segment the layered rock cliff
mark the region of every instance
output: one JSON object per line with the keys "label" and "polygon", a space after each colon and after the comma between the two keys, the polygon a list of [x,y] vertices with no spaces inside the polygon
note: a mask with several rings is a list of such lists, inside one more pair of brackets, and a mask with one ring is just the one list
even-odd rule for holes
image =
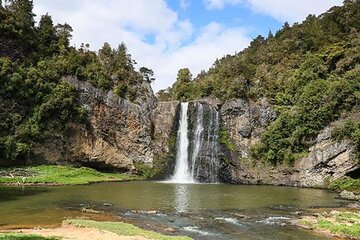
{"label": "layered rock cliff", "polygon": [[331,126],[325,128],[317,137],[314,145],[309,148],[309,152],[307,156],[295,161],[294,166],[290,166],[283,164],[275,166],[266,162],[251,160],[249,156],[250,147],[257,143],[262,132],[268,124],[276,118],[276,113],[265,99],[260,100],[262,101],[250,103],[242,100],[233,100],[225,103],[221,108],[222,119],[223,126],[229,131],[231,140],[236,146],[230,155],[231,163],[229,167],[231,174],[230,180],[232,183],[249,184],[260,184],[283,185],[309,187],[326,187],[329,180],[352,175],[357,172],[359,168],[357,160],[354,153],[354,148],[350,141],[345,140],[340,142],[333,140],[331,136],[332,128]]}
{"label": "layered rock cliff", "polygon": [[143,163],[151,165],[153,161],[154,154],[152,112],[156,106],[156,102],[150,86],[144,86],[149,88],[149,93],[144,100],[139,99],[138,102],[132,102],[126,99],[119,98],[111,91],[105,92],[94,87],[87,82],[80,81],[75,78],[66,78],[65,81],[75,86],[79,93],[79,102],[87,109],[87,118],[85,124],[72,126],[68,136],[59,135],[58,137],[50,139],[45,143],[37,146],[36,151],[37,155],[43,156],[43,159],[53,162],[70,162],[97,168],[103,168],[123,170],[124,171],[135,170],[134,163]]}
{"label": "layered rock cliff", "polygon": [[[174,170],[176,154],[176,135],[178,127],[180,102],[176,101],[170,102],[157,102],[150,88],[147,96],[134,102],[117,97],[112,91],[105,92],[95,88],[91,84],[68,77],[65,81],[75,86],[79,93],[79,101],[87,110],[87,118],[86,123],[72,126],[67,136],[57,135],[36,147],[37,155],[50,162],[67,162],[106,170],[143,171],[144,167],[153,170],[150,176],[165,178],[171,175]],[[271,105],[264,99],[254,102],[250,102],[240,99],[231,100],[223,103],[216,99],[205,99],[190,103],[189,114],[189,126],[191,132],[195,132],[196,128],[198,111],[201,103],[203,114],[203,147],[199,148],[198,158],[205,161],[199,161],[199,178],[208,179],[207,173],[202,171],[211,157],[209,148],[215,138],[219,143],[216,153],[220,161],[218,178],[223,182],[246,184],[266,184],[314,187],[324,187],[329,179],[337,178],[356,173],[358,168],[351,143],[347,141],[337,142],[331,139],[331,127],[324,129],[318,136],[315,143],[310,149],[307,157],[297,160],[293,167],[282,165],[274,166],[268,163],[251,160],[249,156],[250,148],[259,141],[262,132],[277,116]],[[218,130],[219,136],[213,138],[208,134],[210,127],[210,115],[217,115],[219,120]],[[190,136],[190,141],[196,141],[195,136]]]}

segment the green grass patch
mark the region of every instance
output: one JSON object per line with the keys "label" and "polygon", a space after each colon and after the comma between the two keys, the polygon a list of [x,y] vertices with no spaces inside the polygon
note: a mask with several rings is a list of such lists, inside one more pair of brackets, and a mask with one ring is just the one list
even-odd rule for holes
{"label": "green grass patch", "polygon": [[152,231],[148,231],[137,227],[131,224],[119,222],[99,222],[90,220],[73,219],[75,220],[65,220],[64,223],[71,224],[82,227],[86,227],[109,231],[117,234],[123,236],[142,236],[150,239],[163,240],[189,240],[193,238],[185,236],[169,236],[158,233]]}
{"label": "green grass patch", "polygon": [[[90,168],[83,167],[77,168],[66,166],[43,165],[43,166],[30,167],[22,168],[21,171],[29,174],[24,177],[20,175],[21,176],[6,176],[0,177],[0,183],[16,183],[39,184],[51,184],[68,185],[87,184],[92,182],[115,181],[119,181],[140,180],[140,177],[126,174],[118,173],[103,173]],[[14,169],[1,169],[2,172],[10,172]]]}
{"label": "green grass patch", "polygon": [[219,142],[224,145],[225,145],[227,149],[231,151],[235,151],[236,150],[236,146],[233,142],[231,138],[230,133],[227,129],[223,128],[221,128],[219,132]]}
{"label": "green grass patch", "polygon": [[320,219],[317,224],[319,228],[324,229],[330,230],[332,233],[336,234],[340,234],[358,238],[359,236],[360,238],[360,224],[358,223],[349,225],[344,223],[345,224],[338,223],[334,223],[330,221],[324,220],[326,219]]}
{"label": "green grass patch", "polygon": [[0,240],[59,240],[62,238],[53,238],[55,237],[48,238],[36,235],[21,234],[15,233],[0,233]]}
{"label": "green grass patch", "polygon": [[329,186],[331,189],[340,190],[345,190],[360,193],[360,179],[354,179],[350,178],[346,177],[348,178],[344,178],[333,180],[331,180]]}
{"label": "green grass patch", "polygon": [[345,236],[353,238],[360,238],[360,213],[344,212],[338,212],[334,213],[320,215],[315,222],[303,221],[301,223],[309,226],[315,229],[324,230],[328,230],[334,234]]}

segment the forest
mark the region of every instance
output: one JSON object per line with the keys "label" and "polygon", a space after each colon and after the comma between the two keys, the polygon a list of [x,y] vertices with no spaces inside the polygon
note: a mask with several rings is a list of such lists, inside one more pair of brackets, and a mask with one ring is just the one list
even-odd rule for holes
{"label": "forest", "polygon": [[39,24],[35,24],[35,16],[33,12],[33,2],[28,0],[0,1],[0,126],[0,162],[8,164],[23,163],[31,159],[33,146],[50,136],[71,131],[71,123],[81,123],[86,117],[86,109],[78,103],[78,93],[73,86],[61,80],[67,77],[75,77],[81,81],[87,81],[97,88],[106,91],[112,90],[120,97],[135,102],[144,97],[148,90],[142,83],[154,81],[152,70],[145,67],[135,70],[136,63],[128,52],[125,43],[120,43],[118,47],[113,48],[106,42],[98,52],[90,51],[88,44],[83,44],[78,48],[69,45],[72,37],[72,27],[66,23],[54,25],[51,16],[47,14],[40,17]]}

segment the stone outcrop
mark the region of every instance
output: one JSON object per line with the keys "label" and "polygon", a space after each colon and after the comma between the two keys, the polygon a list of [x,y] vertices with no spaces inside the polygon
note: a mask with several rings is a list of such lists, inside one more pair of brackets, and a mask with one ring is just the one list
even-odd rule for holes
{"label": "stone outcrop", "polygon": [[308,156],[300,159],[296,161],[293,167],[281,165],[277,166],[262,162],[257,162],[247,159],[250,147],[258,141],[261,133],[268,124],[276,118],[276,114],[264,98],[260,103],[247,103],[242,100],[235,100],[226,103],[222,106],[221,111],[224,126],[229,130],[231,139],[236,146],[236,151],[231,156],[232,163],[230,169],[231,175],[230,180],[232,183],[255,184],[287,185],[291,186],[314,187],[326,187],[328,179],[336,179],[347,175],[355,171],[359,168],[353,152],[353,147],[349,141],[345,141],[337,142],[331,138],[331,127],[327,127],[318,135],[314,145],[310,147]]}
{"label": "stone outcrop", "polygon": [[[76,87],[79,92],[80,103],[87,109],[88,115],[87,122],[70,127],[71,131],[65,136],[59,134],[36,148],[36,153],[48,161],[55,162],[71,162],[97,168],[119,169],[125,171],[136,170],[137,164],[144,164],[151,167],[158,168],[158,172],[162,177],[170,175],[174,169],[176,148],[176,136],[178,125],[180,105],[179,101],[167,102],[157,102],[150,86],[145,83],[143,87],[149,93],[133,102],[117,97],[112,91],[106,92],[95,88],[89,83],[80,81],[75,78],[63,79]],[[211,112],[217,111],[220,123],[219,127],[221,132],[227,131],[231,142],[235,147],[230,151],[221,143],[218,154],[221,162],[219,175],[220,180],[234,183],[286,185],[310,187],[323,187],[328,179],[343,177],[359,170],[353,151],[351,143],[347,141],[337,142],[331,139],[331,127],[324,129],[318,136],[307,157],[297,160],[293,167],[283,166],[275,166],[262,162],[255,162],[249,159],[249,148],[258,142],[262,132],[270,123],[276,119],[276,113],[266,99],[262,99],[257,102],[250,102],[240,99],[231,100],[224,103],[215,98],[208,98],[197,101],[204,106],[204,133],[208,128],[207,123]],[[189,119],[189,128],[195,128],[197,109],[193,101],[190,105],[189,112],[193,114]],[[197,154],[205,160],[208,153],[205,147]],[[207,144],[205,134],[204,143]]]}
{"label": "stone outcrop", "polygon": [[354,149],[350,142],[346,140],[338,142],[331,139],[331,134],[332,128],[327,126],[318,136],[315,146],[310,147],[308,156],[295,162],[294,168],[297,170],[296,178],[299,186],[310,187],[320,187],[325,185],[328,178],[338,178],[346,176],[349,173],[357,169],[357,162],[353,153]]}
{"label": "stone outcrop", "polygon": [[241,99],[236,99],[225,102],[220,109],[221,113],[222,121],[224,127],[229,131],[231,139],[236,146],[241,158],[246,158],[249,154],[249,150],[250,146],[256,143],[260,135],[264,128],[272,121],[276,118],[276,114],[269,103],[264,98],[258,102],[251,102],[245,101]]}
{"label": "stone outcrop", "polygon": [[171,149],[169,142],[172,141],[176,141],[176,133],[178,126],[179,110],[180,102],[176,101],[170,102],[159,102],[153,112],[153,122],[154,134],[155,154],[165,154],[170,153]]}
{"label": "stone outcrop", "polygon": [[79,93],[79,102],[87,109],[88,117],[85,124],[76,126],[72,126],[69,136],[58,136],[58,138],[51,139],[46,143],[36,149],[38,154],[43,156],[44,159],[55,162],[67,161],[68,162],[77,162],[83,165],[95,167],[105,167],[121,169],[125,171],[134,169],[134,163],[143,163],[151,165],[153,161],[154,153],[154,149],[152,131],[153,127],[152,122],[152,112],[156,105],[155,99],[151,90],[145,100],[134,103],[126,99],[119,98],[111,91],[106,92],[98,89],[86,82],[80,81],[75,78],[68,78],[63,80],[75,86]]}

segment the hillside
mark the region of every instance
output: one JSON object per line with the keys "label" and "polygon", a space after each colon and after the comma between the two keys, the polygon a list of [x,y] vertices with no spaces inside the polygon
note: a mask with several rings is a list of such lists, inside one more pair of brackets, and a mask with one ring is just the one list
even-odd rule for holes
{"label": "hillside", "polygon": [[295,160],[307,155],[309,147],[316,143],[316,137],[326,126],[338,119],[334,127],[333,138],[340,139],[351,139],[356,146],[357,152],[360,157],[360,120],[359,116],[360,96],[360,1],[347,0],[342,7],[334,7],[320,16],[309,15],[302,23],[296,23],[291,26],[286,22],[282,29],[272,35],[271,31],[267,37],[259,36],[253,40],[248,48],[234,55],[228,55],[215,61],[211,68],[192,79],[188,69],[179,70],[177,81],[170,89],[160,91],[157,96],[162,100],[177,100],[184,101],[215,97],[224,102],[233,99],[243,99],[250,103],[266,99],[276,111],[278,117],[265,130],[261,135],[261,141],[251,147],[251,155],[253,159],[265,159],[273,164],[284,163],[293,164]]}
{"label": "hillside", "polygon": [[[85,128],[91,126],[90,122],[94,112],[98,114],[99,109],[95,109],[95,105],[99,108],[100,99],[109,99],[105,96],[111,92],[115,94],[112,98],[119,102],[124,101],[135,106],[152,101],[153,94],[149,84],[153,74],[152,70],[142,67],[138,72],[135,68],[136,63],[132,58],[123,42],[114,50],[107,42],[98,52],[90,51],[88,44],[82,44],[79,49],[70,45],[72,29],[67,23],[54,25],[50,15],[41,16],[39,23],[35,23],[33,11],[33,2],[28,0],[17,0],[13,1],[0,1],[0,165],[26,164],[42,158],[33,151],[47,142],[51,142],[59,148],[65,142],[69,142],[70,136],[81,126]],[[80,86],[86,87],[86,97],[81,98]],[[89,102],[89,91],[94,94],[94,101]]]}

